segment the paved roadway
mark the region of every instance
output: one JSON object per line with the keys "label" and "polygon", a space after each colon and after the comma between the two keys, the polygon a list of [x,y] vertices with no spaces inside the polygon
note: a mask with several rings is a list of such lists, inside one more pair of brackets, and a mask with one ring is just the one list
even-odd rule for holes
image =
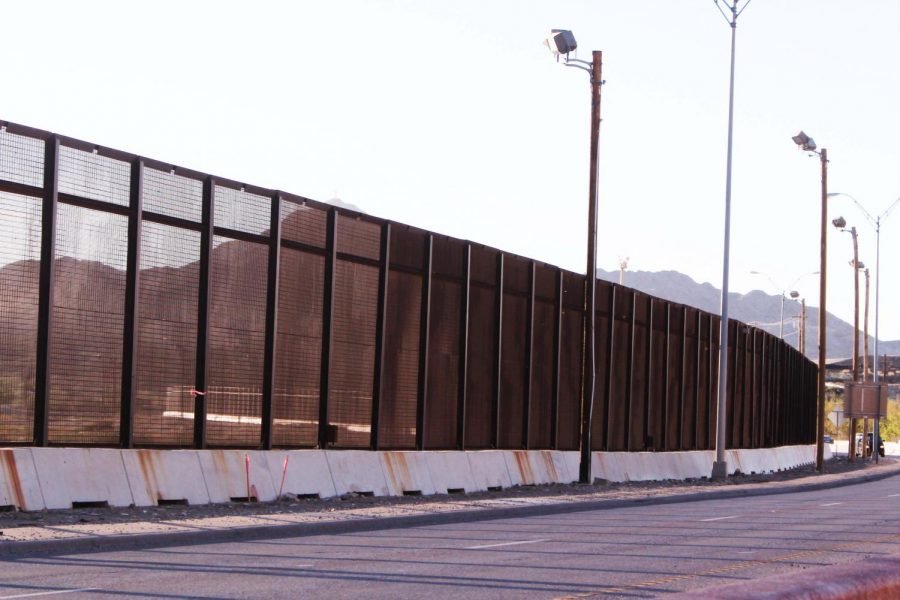
{"label": "paved roadway", "polygon": [[0,572],[0,600],[15,598],[301,598],[640,598],[859,559],[880,554],[900,552],[900,476],[879,481],[822,491],[725,500],[710,500],[657,506],[647,505],[555,515],[326,536],[47,557],[25,557],[5,561]]}

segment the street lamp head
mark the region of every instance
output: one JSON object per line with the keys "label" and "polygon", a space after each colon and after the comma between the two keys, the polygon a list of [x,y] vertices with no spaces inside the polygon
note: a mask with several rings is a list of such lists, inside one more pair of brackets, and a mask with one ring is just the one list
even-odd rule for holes
{"label": "street lamp head", "polygon": [[863,261],[857,261],[857,268],[861,270],[863,270],[865,269],[865,265]]}
{"label": "street lamp head", "polygon": [[795,299],[799,297],[800,295],[798,291],[791,291],[790,293],[790,297],[793,299]]}
{"label": "street lamp head", "polygon": [[792,137],[792,139],[802,150],[809,151],[815,151],[817,148],[815,141],[801,130],[797,135]]}
{"label": "street lamp head", "polygon": [[577,49],[577,43],[571,30],[552,29],[549,37],[545,39],[544,43],[557,58],[561,55],[567,55]]}
{"label": "street lamp head", "polygon": [[832,220],[833,225],[838,229],[842,229],[846,227],[846,221],[842,216]]}

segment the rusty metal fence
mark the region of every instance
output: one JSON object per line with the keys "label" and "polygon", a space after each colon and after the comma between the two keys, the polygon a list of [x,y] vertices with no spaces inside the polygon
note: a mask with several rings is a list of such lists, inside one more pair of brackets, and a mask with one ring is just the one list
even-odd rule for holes
{"label": "rusty metal fence", "polygon": [[[578,449],[582,405],[585,277],[540,262],[277,191],[263,189],[0,120],[0,444],[135,447],[307,447],[421,449],[540,448]],[[708,449],[715,443],[718,316],[598,280],[596,403],[592,437],[595,450],[645,450]],[[814,441],[816,367],[788,345],[762,331],[734,321],[729,324],[728,446],[764,447]]]}

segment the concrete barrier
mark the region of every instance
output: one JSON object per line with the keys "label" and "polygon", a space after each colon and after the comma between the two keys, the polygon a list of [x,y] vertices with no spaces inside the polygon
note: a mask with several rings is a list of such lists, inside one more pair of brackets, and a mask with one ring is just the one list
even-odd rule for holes
{"label": "concrete barrier", "polygon": [[360,450],[327,450],[325,453],[334,484],[336,495],[342,495],[348,493],[370,493],[376,496],[383,496],[391,494],[387,483],[379,455],[375,452]]}
{"label": "concrete barrier", "polygon": [[[299,450],[297,451],[273,451],[266,453],[267,464],[271,479],[275,487],[275,494],[283,493],[301,496],[308,496],[331,497],[337,494],[324,450]],[[284,480],[283,490],[281,490],[282,477]],[[287,467],[285,471],[285,459],[287,459]]]}
{"label": "concrete barrier", "polygon": [[398,496],[405,495],[433,495],[435,491],[428,465],[425,452],[399,451],[384,451],[378,453],[388,489],[388,495]]}
{"label": "concrete barrier", "polygon": [[133,504],[137,506],[149,506],[173,502],[184,501],[192,505],[210,504],[210,497],[202,470],[198,452],[193,450],[142,450],[121,450],[124,467],[131,491]]}
{"label": "concrete barrier", "polygon": [[471,466],[466,453],[454,451],[432,451],[424,453],[435,493],[446,494],[452,491],[474,492],[479,490],[472,472]]}
{"label": "concrete barrier", "polygon": [[250,461],[249,478],[250,496],[260,501],[270,501],[275,499],[275,491],[264,451],[220,450],[198,451],[199,460],[211,503],[221,503],[236,499],[246,499],[248,495],[247,457]]}
{"label": "concrete barrier", "polygon": [[121,450],[102,448],[31,448],[34,465],[42,494],[44,507],[48,509],[72,508],[74,505],[92,503],[106,503],[110,506],[128,506],[133,504],[133,499],[122,459]]}
{"label": "concrete barrier", "polygon": [[0,449],[0,506],[5,507],[10,506],[20,510],[33,511],[42,510],[46,508],[32,454],[30,448]]}
{"label": "concrete barrier", "polygon": [[[111,506],[147,505],[184,500],[191,504],[220,503],[248,497],[247,457],[250,461],[249,496],[262,502],[276,499],[284,473],[284,492],[299,495],[335,496],[353,492],[385,496],[414,492],[426,495],[456,491],[470,492],[521,485],[575,482],[578,478],[580,452],[574,451],[531,450],[435,451],[419,452],[348,450],[248,451],[236,450],[140,450],[49,448],[0,449],[0,505],[26,510],[69,508],[78,503],[107,503]],[[710,476],[714,451],[691,451],[683,452],[592,452],[592,478],[613,481],[684,480]],[[786,469],[815,462],[815,445],[726,451],[730,473],[761,473]]]}
{"label": "concrete barrier", "polygon": [[496,450],[483,450],[481,451],[465,451],[470,467],[476,490],[481,491],[497,488],[507,488],[513,485],[507,466],[504,451]]}

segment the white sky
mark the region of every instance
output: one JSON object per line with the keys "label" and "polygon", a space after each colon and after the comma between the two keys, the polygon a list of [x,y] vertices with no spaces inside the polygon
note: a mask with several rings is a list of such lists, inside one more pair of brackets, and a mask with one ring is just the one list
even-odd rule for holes
{"label": "white sky", "polygon": [[[556,64],[541,42],[551,27],[573,29],[585,60],[593,49],[604,50],[598,265],[611,270],[626,255],[633,270],[678,270],[721,287],[730,29],[711,0],[471,1],[320,0],[257,2],[6,2],[3,7],[3,71],[0,77],[0,117],[238,180],[327,200],[337,195],[373,214],[483,243],[583,272],[585,259],[590,91],[585,73]],[[764,271],[785,287],[802,273],[819,270],[819,161],[797,150],[789,138],[802,128],[830,152],[829,190],[851,193],[874,215],[900,195],[900,3],[896,0],[753,0],[738,25],[731,270],[731,291],[778,290],[750,270]],[[900,208],[883,226],[881,339],[900,339]],[[828,309],[852,323],[851,238],[829,227]],[[860,229],[861,260],[872,266],[874,307],[875,234],[849,199],[834,198],[829,218],[843,215]],[[808,276],[795,287],[817,306],[818,278]]]}

